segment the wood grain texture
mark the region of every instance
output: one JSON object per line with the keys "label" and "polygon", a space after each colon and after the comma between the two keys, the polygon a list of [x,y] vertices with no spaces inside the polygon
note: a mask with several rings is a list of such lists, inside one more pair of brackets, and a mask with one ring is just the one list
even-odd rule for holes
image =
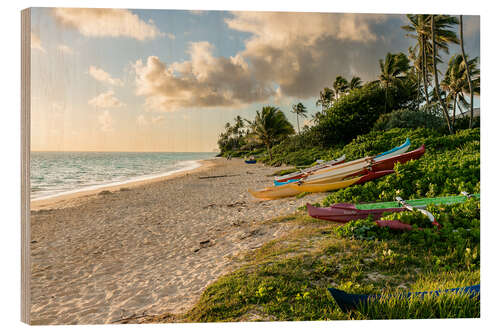
{"label": "wood grain texture", "polygon": [[31,89],[30,91],[31,81],[30,77],[31,69],[31,10],[28,8],[21,11],[21,112],[21,320],[26,323],[30,323],[31,294],[30,291],[31,266],[30,253],[30,179],[29,175],[30,165],[30,129]]}

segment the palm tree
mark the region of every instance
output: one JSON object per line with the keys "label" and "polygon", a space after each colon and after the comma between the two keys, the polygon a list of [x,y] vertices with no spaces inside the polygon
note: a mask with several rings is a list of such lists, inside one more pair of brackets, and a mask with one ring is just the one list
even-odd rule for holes
{"label": "palm tree", "polygon": [[452,128],[454,126],[456,115],[456,109],[457,105],[461,111],[460,104],[468,108],[470,105],[465,98],[465,94],[470,94],[470,89],[468,83],[467,67],[469,69],[469,73],[472,77],[471,84],[473,92],[479,94],[480,92],[480,72],[478,66],[478,57],[474,58],[465,62],[463,56],[460,54],[452,57],[449,62],[448,68],[442,81],[441,84],[442,89],[448,92],[447,98],[447,102],[452,105]]}
{"label": "palm tree", "polygon": [[345,78],[341,76],[337,76],[333,84],[333,89],[335,93],[335,99],[338,99],[341,95],[343,93],[348,89],[348,82]]}
{"label": "palm tree", "polygon": [[307,118],[307,108],[300,102],[297,104],[292,106],[292,108],[291,112],[295,114],[296,114],[297,119],[297,123],[298,133],[300,136],[300,129],[299,120],[299,116],[302,117]]}
{"label": "palm tree", "polygon": [[252,132],[255,136],[257,140],[266,146],[270,161],[272,159],[271,146],[277,141],[294,133],[293,125],[288,121],[284,113],[276,107],[270,106],[264,106],[261,111],[257,111],[255,119],[251,124]]}
{"label": "palm tree", "polygon": [[333,90],[327,87],[325,87],[322,92],[321,90],[320,93],[320,97],[316,102],[316,106],[321,106],[323,111],[329,108],[333,99],[334,95],[334,94]]}
{"label": "palm tree", "polygon": [[362,86],[362,81],[360,77],[355,76],[354,75],[348,85],[348,90],[351,91],[355,89],[363,87]]}
{"label": "palm tree", "polygon": [[[471,75],[470,73],[469,66],[467,61],[465,61],[465,65],[467,78],[470,94],[470,117],[469,128],[472,128],[473,114],[473,100],[474,90],[472,87]],[[463,40],[463,15],[460,15],[459,19],[460,41],[460,45],[463,59],[466,59]]]}
{"label": "palm tree", "polygon": [[[433,66],[433,72],[435,84],[434,87],[435,93],[438,99],[440,104],[442,107],[443,113],[447,122],[448,128],[451,135],[454,132],[451,124],[449,115],[447,107],[441,97],[439,89],[439,83],[438,79],[436,59],[437,49],[435,16],[436,15],[431,15],[431,36],[432,44]],[[442,43],[445,40],[452,40],[449,38],[444,38],[445,34],[444,32],[449,32],[455,34],[450,30],[445,30],[449,25],[441,23],[441,37],[440,39]],[[451,34],[447,34],[448,37],[451,37]],[[438,16],[443,16],[442,14]],[[455,38],[456,40],[456,33]]]}
{"label": "palm tree", "polygon": [[[429,104],[428,83],[429,85],[429,72],[433,72],[434,63],[442,62],[438,54],[438,50],[443,50],[447,55],[449,51],[448,43],[459,43],[456,34],[451,28],[458,23],[455,17],[447,15],[408,15],[407,16],[410,24],[400,27],[409,32],[406,36],[416,39],[417,43],[414,47],[415,54],[418,46],[418,56],[420,59],[418,63],[424,86],[424,92],[427,104]],[[434,45],[436,46],[437,52],[433,52],[431,21],[434,16]]]}
{"label": "palm tree", "polygon": [[407,34],[406,36],[417,39],[417,44],[415,48],[418,46],[420,62],[421,69],[422,73],[422,77],[424,85],[424,92],[427,104],[429,104],[428,87],[428,77],[427,73],[428,67],[427,60],[427,48],[423,46],[426,44],[426,27],[427,15],[414,15],[408,14],[407,17],[411,24],[400,27],[409,32],[413,32],[416,34]]}
{"label": "palm tree", "polygon": [[390,98],[388,93],[391,86],[400,86],[402,82],[405,78],[406,74],[410,67],[408,57],[404,53],[400,53],[396,54],[387,53],[385,60],[380,59],[379,62],[381,72],[379,76],[379,82],[385,90],[385,112],[387,113],[388,102]]}

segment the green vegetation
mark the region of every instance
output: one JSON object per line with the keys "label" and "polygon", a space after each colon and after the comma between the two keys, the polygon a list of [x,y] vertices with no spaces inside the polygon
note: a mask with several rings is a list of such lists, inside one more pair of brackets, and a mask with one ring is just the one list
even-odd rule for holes
{"label": "green vegetation", "polygon": [[[359,78],[353,77],[351,82],[338,75],[331,86],[321,89],[316,105],[320,110],[313,114],[311,126],[304,126],[296,136],[284,120],[277,126],[266,126],[283,130],[271,140],[265,130],[258,130],[257,124],[264,124],[264,108],[245,129],[236,118],[234,126],[228,124],[218,143],[222,153],[236,156],[251,153],[261,161],[273,165],[291,165],[297,167],[287,171],[310,165],[318,159],[329,160],[345,154],[347,161],[378,154],[411,139],[411,151],[425,143],[426,153],[421,159],[394,166],[395,173],[374,181],[331,192],[321,203],[326,206],[338,202],[353,202],[392,201],[397,194],[406,199],[457,194],[464,191],[477,194],[480,190],[480,138],[479,119],[458,117],[465,108],[472,108],[471,94],[480,94],[480,75],[477,58],[471,59],[463,52],[463,40],[459,40],[454,30],[460,21],[450,15],[407,15],[409,23],[402,27],[417,43],[405,53],[388,54],[379,61],[380,69],[378,80],[362,84]],[[266,223],[282,223],[294,227],[296,231],[247,254],[240,269],[223,277],[208,287],[195,307],[177,320],[183,321],[323,320],[334,319],[442,318],[479,317],[479,300],[460,295],[405,299],[387,298],[349,313],[342,313],[326,290],[332,286],[351,293],[381,294],[453,288],[479,283],[480,246],[480,202],[471,198],[464,203],[446,206],[427,206],[442,228],[435,227],[419,212],[408,212],[386,215],[382,219],[396,219],[415,226],[410,232],[393,231],[378,227],[372,219],[354,221],[343,225],[312,219],[299,210],[293,215]],[[449,45],[461,43],[462,54],[452,56],[441,83],[436,65],[442,61],[441,54],[449,52]],[[299,103],[292,108],[299,129],[299,116],[306,113],[298,108]]]}
{"label": "green vegetation", "polygon": [[[372,319],[409,318],[442,318],[479,317],[480,312],[479,301],[460,295],[445,295],[408,300],[391,298],[344,314],[327,291],[327,287],[335,287],[350,293],[379,294],[397,294],[403,292],[433,290],[459,287],[479,283],[479,238],[470,231],[463,242],[446,231],[479,228],[478,203],[471,199],[464,204],[451,207],[430,207],[442,222],[444,234],[428,229],[440,239],[430,246],[421,246],[418,239],[428,237],[424,232],[394,233],[379,228],[381,236],[365,239],[342,233],[350,226],[341,227],[337,224],[313,219],[301,213],[272,220],[264,223],[280,223],[295,227],[294,231],[282,238],[271,241],[260,248],[247,253],[240,269],[221,278],[207,288],[194,308],[175,320],[187,322],[296,320]],[[462,217],[461,222],[447,221],[445,216],[452,216],[457,209]],[[157,317],[151,321],[163,321]],[[467,219],[474,216],[470,224]]]}
{"label": "green vegetation", "polygon": [[379,151],[381,145],[395,146],[398,142],[402,143],[407,136],[411,139],[413,148],[425,144],[426,152],[420,159],[403,164],[397,164],[394,169],[395,173],[384,177],[379,180],[338,190],[327,196],[322,204],[329,205],[336,202],[353,202],[392,201],[397,194],[407,199],[459,194],[462,190],[471,193],[479,193],[480,187],[480,129],[464,130],[460,131],[453,135],[441,135],[430,129],[419,128],[415,130],[399,129],[393,129],[385,132],[373,133],[366,136],[360,137],[338,153],[344,153],[355,158],[373,153],[373,151]]}

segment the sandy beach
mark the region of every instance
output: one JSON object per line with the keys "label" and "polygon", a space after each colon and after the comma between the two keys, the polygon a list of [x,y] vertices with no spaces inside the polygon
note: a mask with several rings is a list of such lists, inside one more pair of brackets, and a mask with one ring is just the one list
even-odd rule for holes
{"label": "sandy beach", "polygon": [[200,168],[160,178],[35,202],[31,209],[31,302],[31,324],[92,324],[113,323],[132,316],[171,313],[183,313],[192,307],[209,284],[238,266],[236,257],[244,251],[257,248],[265,243],[290,231],[281,225],[261,224],[266,220],[294,212],[297,207],[326,196],[322,194],[310,195],[300,199],[292,198],[270,201],[259,201],[250,196],[246,189],[268,187],[272,182],[270,175],[278,169],[260,164],[247,166],[241,159],[214,159],[203,162]]}

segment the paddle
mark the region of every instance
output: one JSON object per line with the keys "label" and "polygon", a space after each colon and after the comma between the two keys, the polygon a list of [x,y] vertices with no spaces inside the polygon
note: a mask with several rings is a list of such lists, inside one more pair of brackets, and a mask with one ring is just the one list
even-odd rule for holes
{"label": "paddle", "polygon": [[428,217],[431,222],[431,223],[435,224],[436,223],[435,218],[430,212],[424,209],[419,208],[415,208],[406,203],[401,197],[397,196],[396,199],[396,201],[405,208],[411,211],[419,210],[417,211],[419,211]]}

